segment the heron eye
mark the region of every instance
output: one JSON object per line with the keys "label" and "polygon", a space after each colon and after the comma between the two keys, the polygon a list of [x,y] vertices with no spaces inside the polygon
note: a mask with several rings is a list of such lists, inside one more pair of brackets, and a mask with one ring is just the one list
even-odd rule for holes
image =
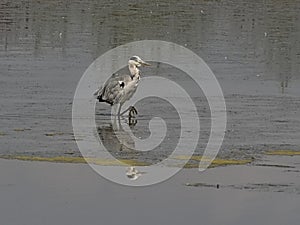
{"label": "heron eye", "polygon": [[134,56],[129,59],[131,60],[138,61],[137,57]]}
{"label": "heron eye", "polygon": [[120,81],[119,83],[121,88],[124,88],[125,84],[123,81]]}

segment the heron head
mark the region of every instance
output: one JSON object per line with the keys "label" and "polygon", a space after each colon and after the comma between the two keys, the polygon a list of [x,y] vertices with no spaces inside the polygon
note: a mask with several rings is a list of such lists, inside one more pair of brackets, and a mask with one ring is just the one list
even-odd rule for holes
{"label": "heron head", "polygon": [[131,65],[135,65],[136,67],[145,66],[150,66],[150,64],[145,62],[146,61],[144,61],[138,56],[133,56],[129,59],[128,64]]}

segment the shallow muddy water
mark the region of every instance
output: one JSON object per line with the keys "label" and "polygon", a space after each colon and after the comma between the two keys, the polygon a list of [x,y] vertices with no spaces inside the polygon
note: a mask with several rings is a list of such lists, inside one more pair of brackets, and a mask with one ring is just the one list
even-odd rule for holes
{"label": "shallow muddy water", "polygon": [[[112,48],[133,41],[148,39],[170,41],[186,47],[201,56],[212,70],[220,83],[226,100],[228,121],[225,138],[219,154],[225,157],[248,157],[265,150],[274,149],[284,149],[299,150],[300,140],[300,1],[294,1],[207,1],[132,1],[122,2],[92,0],[78,1],[46,0],[42,1],[30,0],[2,0],[0,4],[0,155],[75,156],[81,155],[74,140],[71,121],[73,96],[78,82],[85,70],[96,58]],[[147,155],[140,154],[134,157],[146,159],[155,162],[167,156],[176,143],[180,127],[177,122],[178,116],[162,101],[149,99],[149,104],[141,102],[136,106],[139,112],[136,125],[131,130],[143,139],[149,135],[148,122],[152,115],[164,117],[173,131],[162,145]],[[143,74],[147,77],[153,74],[172,79],[190,91],[199,113],[201,125],[201,130],[197,153],[201,153],[206,146],[210,129],[209,108],[204,95],[183,72],[170,66],[153,62],[153,66],[144,70]],[[113,141],[108,117],[109,107],[97,103],[96,117],[101,137],[108,141]],[[118,152],[118,147],[114,147],[112,153],[125,158],[127,154]],[[112,142],[107,146],[114,146]]]}

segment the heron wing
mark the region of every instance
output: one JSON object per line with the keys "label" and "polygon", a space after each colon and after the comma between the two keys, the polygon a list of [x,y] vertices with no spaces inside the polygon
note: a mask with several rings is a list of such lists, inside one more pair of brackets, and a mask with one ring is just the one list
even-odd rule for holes
{"label": "heron wing", "polygon": [[93,95],[98,98],[98,97],[102,95],[102,94],[105,89],[104,87],[107,86],[107,85],[110,81],[111,80],[117,76],[118,75],[117,73],[113,73],[110,78],[106,81],[104,85],[100,86],[94,93]]}
{"label": "heron wing", "polygon": [[125,93],[124,88],[129,78],[130,79],[131,79],[129,75],[122,75],[116,76],[114,73],[106,82],[104,85],[95,92],[95,97],[96,95],[98,99],[100,98],[104,101],[109,103],[112,104],[112,105],[120,102],[120,100],[124,94]]}

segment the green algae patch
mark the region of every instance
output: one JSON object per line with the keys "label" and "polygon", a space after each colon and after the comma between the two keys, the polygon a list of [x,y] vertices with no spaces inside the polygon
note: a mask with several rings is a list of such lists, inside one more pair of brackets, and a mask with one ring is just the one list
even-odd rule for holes
{"label": "green algae patch", "polygon": [[27,161],[39,161],[43,162],[64,163],[89,163],[97,165],[106,166],[145,166],[149,165],[149,164],[142,162],[141,162],[134,160],[122,159],[118,160],[116,159],[112,160],[108,159],[94,158],[73,157],[65,157],[61,156],[55,157],[48,157],[28,156],[0,156],[0,158],[7,159],[11,159]]}
{"label": "green algae patch", "polygon": [[[7,159],[11,159],[27,161],[38,161],[42,162],[63,163],[84,163],[82,164],[88,163],[96,165],[105,166],[148,166],[152,163],[128,159],[107,159],[87,157],[88,158],[78,157],[65,156],[49,157],[33,156],[11,155],[0,155],[0,158]],[[225,159],[217,158],[212,161],[209,167],[210,168],[222,166],[233,165],[242,165],[247,164],[252,162],[252,160],[244,159],[239,160],[237,159]],[[192,156],[188,163],[184,165],[184,168],[199,168],[199,160],[203,160],[208,162],[211,161],[209,158],[205,158],[200,156]],[[181,155],[173,158],[176,160],[186,160],[190,158],[188,156]],[[180,167],[183,165],[176,163],[168,166],[175,167]]]}
{"label": "green algae patch", "polygon": [[300,155],[300,151],[286,150],[271,150],[273,151],[269,151],[264,154],[269,155],[276,155],[289,156],[293,156]]}
{"label": "green algae patch", "polygon": [[[225,159],[217,158],[213,159],[213,160],[209,158],[200,156],[192,156],[190,159],[190,163],[189,161],[184,167],[185,168],[197,168],[199,167],[199,163],[195,163],[191,162],[191,161],[195,161],[200,162],[201,160],[204,161],[209,162],[212,160],[212,162],[209,167],[210,168],[222,166],[233,165],[244,165],[252,162],[252,160],[250,159]],[[189,158],[188,156],[180,155],[182,156],[178,156],[174,157],[174,159],[181,160],[188,160]]]}

